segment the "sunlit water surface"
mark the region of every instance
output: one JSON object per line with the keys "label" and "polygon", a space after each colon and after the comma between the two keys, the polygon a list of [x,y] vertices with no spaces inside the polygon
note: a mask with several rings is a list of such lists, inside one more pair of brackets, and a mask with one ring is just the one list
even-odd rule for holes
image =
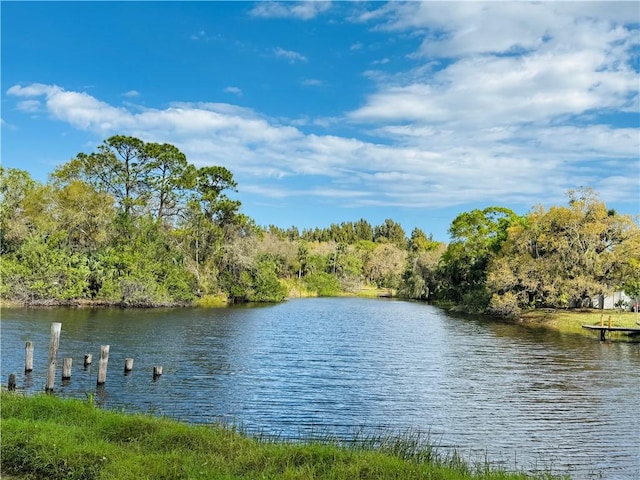
{"label": "sunlit water surface", "polygon": [[[36,392],[44,389],[51,322],[62,322],[58,369],[64,356],[75,359],[72,380],[63,385],[58,374],[55,392],[62,396],[83,398],[92,392],[104,407],[161,414],[195,423],[232,422],[252,432],[290,437],[335,436],[348,438],[358,431],[425,432],[444,453],[454,450],[470,462],[487,461],[511,470],[550,470],[577,478],[640,479],[640,343],[599,341],[595,338],[556,334],[493,321],[456,317],[421,303],[343,298],[293,300],[274,306],[251,308],[148,310],[94,309],[3,309],[1,321],[1,366],[3,383],[10,372],[17,374],[18,388]],[[100,345],[110,345],[107,384],[97,389],[96,382]],[[34,373],[24,375],[24,345],[27,340],[35,342]],[[134,357],[134,372],[123,375],[124,359]],[[88,370],[82,367],[84,353],[93,353],[94,363]],[[152,372],[154,365],[164,366],[164,374],[154,382]]]}

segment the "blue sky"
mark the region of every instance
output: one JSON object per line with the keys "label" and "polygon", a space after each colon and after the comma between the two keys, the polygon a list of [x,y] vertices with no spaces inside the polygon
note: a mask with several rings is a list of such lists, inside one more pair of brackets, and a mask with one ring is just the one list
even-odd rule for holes
{"label": "blue sky", "polygon": [[2,2],[2,165],[24,169],[43,182],[54,169],[81,152],[89,153],[110,135],[121,134],[177,145],[196,166],[222,165],[233,171],[244,211],[260,225],[315,227],[364,218],[376,226],[389,217],[402,224],[408,234],[415,226],[445,241],[449,224],[461,212],[494,205],[509,207],[522,215],[535,205],[566,204],[566,190],[587,186],[595,189],[609,206],[636,216],[640,210],[640,5],[636,2],[408,2]]}

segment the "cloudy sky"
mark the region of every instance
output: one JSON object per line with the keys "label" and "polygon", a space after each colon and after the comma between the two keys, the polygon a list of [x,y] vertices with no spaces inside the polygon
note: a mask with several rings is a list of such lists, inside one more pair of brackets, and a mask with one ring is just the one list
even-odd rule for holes
{"label": "cloudy sky", "polygon": [[640,202],[640,130],[639,126],[640,8],[638,2],[489,2],[188,2],[2,2],[2,165],[23,168],[43,182],[54,169],[80,152],[88,153],[112,134],[133,135],[147,141],[175,143],[195,165],[223,165],[230,169],[238,182],[243,211],[262,225],[314,227],[364,218],[376,225],[391,217],[409,232],[416,226],[444,241],[448,227],[457,213],[493,205],[506,206],[525,214],[534,204],[565,204],[567,189],[592,186],[607,204],[623,213],[638,214]]}

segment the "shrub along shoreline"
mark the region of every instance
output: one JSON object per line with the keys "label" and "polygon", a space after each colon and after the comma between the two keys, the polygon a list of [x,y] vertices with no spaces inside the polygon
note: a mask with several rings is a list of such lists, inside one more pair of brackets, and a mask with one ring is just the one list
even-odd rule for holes
{"label": "shrub along shoreline", "polygon": [[90,397],[85,401],[58,398],[44,394],[29,396],[2,392],[2,474],[22,479],[56,478],[108,480],[145,479],[241,479],[246,478],[277,479],[450,479],[520,480],[536,478],[545,479],[557,478],[545,472],[539,474],[513,473],[491,468],[486,464],[470,465],[456,456],[442,456],[425,440],[418,435],[407,434],[396,437],[369,437],[342,444],[330,438],[324,441],[294,442],[247,436],[233,428],[218,425],[198,426],[142,414],[126,414],[103,410],[94,406]]}
{"label": "shrub along shoreline", "polygon": [[241,211],[241,203],[233,198],[238,188],[232,172],[221,166],[195,167],[174,145],[149,143],[133,137],[115,135],[105,140],[93,153],[82,153],[54,170],[45,184],[33,179],[25,170],[0,168],[0,298],[32,303],[74,304],[82,298],[114,306],[143,307],[232,303],[277,303],[289,296],[338,296],[346,292],[355,295],[364,288],[394,290],[398,297],[459,305],[469,312],[516,318],[530,307],[559,309],[588,304],[597,296],[622,292],[627,296],[618,302],[624,309],[640,299],[640,226],[636,217],[618,214],[598,198],[598,193],[588,188],[568,191],[568,206],[536,207],[522,216],[500,205],[463,212],[451,221],[448,243],[438,241],[417,226],[409,233],[390,217],[377,226],[364,219],[312,228],[261,226]]}

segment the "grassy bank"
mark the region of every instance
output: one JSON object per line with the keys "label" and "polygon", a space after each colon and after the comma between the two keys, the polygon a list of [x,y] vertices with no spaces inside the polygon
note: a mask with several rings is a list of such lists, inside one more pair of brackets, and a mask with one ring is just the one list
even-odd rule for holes
{"label": "grassy bank", "polygon": [[[621,312],[613,310],[573,309],[575,310],[554,310],[538,309],[523,313],[520,318],[520,322],[525,325],[540,328],[544,328],[562,333],[574,333],[597,337],[597,333],[582,328],[582,325],[600,325],[601,317],[605,325],[608,325],[610,316],[613,326],[624,327],[640,327],[636,322],[637,317],[635,312]],[[624,338],[624,334],[614,334],[616,337]]]}
{"label": "grassy bank", "polygon": [[490,470],[485,466],[471,467],[456,459],[439,457],[433,448],[415,436],[385,439],[363,439],[346,448],[331,441],[303,444],[252,438],[223,426],[193,426],[162,418],[105,411],[95,407],[88,401],[61,399],[44,394],[28,397],[4,392],[1,397],[2,437],[2,472],[4,478],[33,479],[201,479],[435,479],[451,480],[464,479],[509,480],[532,478],[522,474]]}

